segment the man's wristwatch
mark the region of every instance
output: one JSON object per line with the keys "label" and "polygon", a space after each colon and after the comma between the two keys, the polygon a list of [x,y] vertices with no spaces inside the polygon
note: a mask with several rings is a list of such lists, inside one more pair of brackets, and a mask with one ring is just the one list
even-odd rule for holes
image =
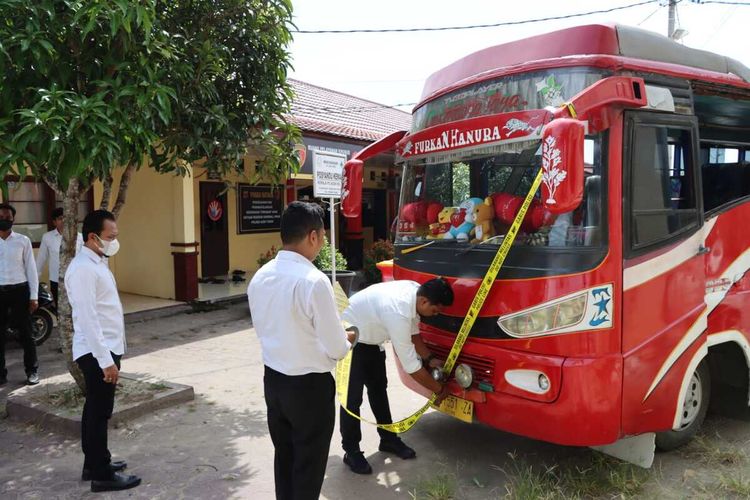
{"label": "man's wristwatch", "polygon": [[424,366],[429,367],[429,363],[434,359],[437,357],[432,353],[431,353],[425,358],[423,358],[423,364]]}

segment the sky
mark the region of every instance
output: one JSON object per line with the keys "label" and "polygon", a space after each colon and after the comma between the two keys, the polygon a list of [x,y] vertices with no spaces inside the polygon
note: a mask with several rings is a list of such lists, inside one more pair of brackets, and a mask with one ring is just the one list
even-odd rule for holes
{"label": "sky", "polygon": [[[419,99],[425,78],[435,71],[468,54],[487,47],[572,26],[605,22],[616,22],[666,34],[668,21],[666,0],[610,13],[514,26],[455,31],[403,33],[347,34],[295,34],[291,50],[294,68],[290,77],[388,105],[409,104],[400,108],[409,111]],[[461,26],[523,20],[578,13],[638,3],[638,0],[580,0],[573,2],[542,0],[524,0],[520,2],[480,0],[379,0],[366,2],[359,0],[294,0],[294,22],[299,30],[342,29],[368,29]],[[750,6],[696,4],[688,0],[678,3],[678,27],[689,31],[680,43],[735,58],[750,68],[750,43],[745,32],[750,28]]]}

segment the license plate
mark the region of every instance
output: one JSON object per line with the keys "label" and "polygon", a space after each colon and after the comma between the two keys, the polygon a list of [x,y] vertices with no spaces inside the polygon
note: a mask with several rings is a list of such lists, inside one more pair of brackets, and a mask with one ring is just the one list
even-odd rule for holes
{"label": "license plate", "polygon": [[448,396],[443,400],[438,408],[439,410],[460,420],[468,423],[472,423],[473,417],[473,402],[453,396]]}

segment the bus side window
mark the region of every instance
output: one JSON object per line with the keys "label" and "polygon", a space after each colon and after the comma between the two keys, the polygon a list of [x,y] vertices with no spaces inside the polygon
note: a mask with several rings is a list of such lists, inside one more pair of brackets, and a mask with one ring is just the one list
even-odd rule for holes
{"label": "bus side window", "polygon": [[635,250],[660,244],[669,240],[674,236],[693,227],[697,227],[698,213],[696,201],[692,152],[692,133],[690,129],[643,123],[635,124],[634,142],[630,170],[630,232],[631,248]]}
{"label": "bus side window", "polygon": [[737,148],[725,147],[718,145],[713,145],[701,149],[701,169],[704,205],[704,210],[708,212],[750,195],[750,166],[747,162],[748,158],[747,151],[741,151]]}

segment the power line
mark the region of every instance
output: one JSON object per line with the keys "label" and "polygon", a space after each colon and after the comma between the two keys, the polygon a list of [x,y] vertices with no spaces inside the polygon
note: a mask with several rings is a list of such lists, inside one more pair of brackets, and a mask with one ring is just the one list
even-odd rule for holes
{"label": "power line", "polygon": [[[361,29],[339,30],[292,30],[292,33],[307,34],[340,34],[363,33],[387,33],[410,32],[423,32],[476,29],[528,24],[554,20],[559,20],[592,15],[597,14],[609,13],[658,2],[660,0],[646,0],[637,3],[606,9],[591,11],[580,13],[525,20],[501,22],[490,24],[463,26],[433,27],[419,28],[401,28],[379,29]],[[703,2],[706,3],[721,3],[719,2]]]}
{"label": "power line", "polygon": [[746,6],[750,6],[750,2],[737,2],[717,0],[691,0],[691,2],[696,3],[701,5],[714,4],[723,5]]}

